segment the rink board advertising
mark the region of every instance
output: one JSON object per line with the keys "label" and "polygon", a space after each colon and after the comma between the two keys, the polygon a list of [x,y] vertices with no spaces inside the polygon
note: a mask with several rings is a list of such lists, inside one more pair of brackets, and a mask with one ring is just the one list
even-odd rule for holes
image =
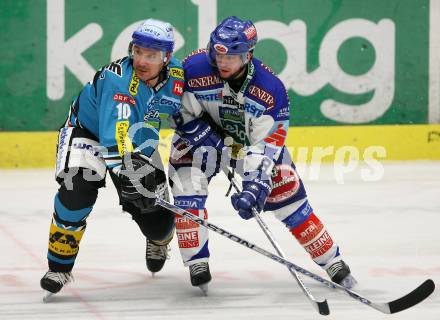
{"label": "rink board advertising", "polygon": [[165,3],[161,1],[132,0],[121,10],[120,1],[77,0],[17,1],[3,1],[0,13],[2,22],[1,47],[0,110],[0,131],[38,131],[55,130],[60,126],[72,99],[86,82],[90,81],[98,68],[126,54],[131,32],[144,18],[153,17],[173,22],[176,33],[176,56],[181,59],[194,49],[206,46],[210,33],[221,19],[232,14],[255,21],[260,40],[255,51],[256,56],[262,58],[280,77],[288,89],[291,100],[291,126],[317,126],[372,124],[429,124],[429,98],[430,0],[380,0],[360,1],[292,0],[254,1],[251,6],[248,1],[218,0],[170,0]]}

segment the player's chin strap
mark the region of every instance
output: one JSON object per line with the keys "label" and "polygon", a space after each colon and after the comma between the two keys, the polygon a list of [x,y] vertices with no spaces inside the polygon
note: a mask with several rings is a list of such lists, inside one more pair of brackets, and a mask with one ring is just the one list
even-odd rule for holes
{"label": "player's chin strap", "polygon": [[[152,79],[159,78],[158,83],[154,86],[154,90],[157,92],[166,84],[169,79],[170,75],[169,74],[169,68],[168,64],[165,64],[159,72],[157,76]],[[153,79],[148,80],[149,81]]]}

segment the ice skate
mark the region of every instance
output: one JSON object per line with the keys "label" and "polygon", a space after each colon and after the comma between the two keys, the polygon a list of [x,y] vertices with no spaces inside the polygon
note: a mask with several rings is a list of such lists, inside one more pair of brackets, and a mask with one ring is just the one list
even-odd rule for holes
{"label": "ice skate", "polygon": [[351,274],[349,266],[342,260],[339,260],[328,267],[326,270],[327,273],[333,282],[337,283],[347,288],[347,289],[351,289],[358,283],[355,279]]}
{"label": "ice skate", "polygon": [[165,262],[169,257],[168,253],[169,249],[168,245],[159,246],[155,244],[151,241],[147,239],[146,242],[146,263],[148,270],[152,273],[153,277],[155,273],[160,271],[163,267]]}
{"label": "ice skate", "polygon": [[73,275],[69,272],[54,272],[49,270],[43,277],[40,281],[40,285],[42,289],[46,291],[46,295],[43,298],[43,302],[49,302],[52,296],[57,293],[67,284],[73,280]]}
{"label": "ice skate", "polygon": [[211,276],[209,268],[209,264],[206,262],[200,262],[189,266],[191,282],[192,286],[196,286],[200,288],[205,296],[208,292],[208,284],[211,280]]}

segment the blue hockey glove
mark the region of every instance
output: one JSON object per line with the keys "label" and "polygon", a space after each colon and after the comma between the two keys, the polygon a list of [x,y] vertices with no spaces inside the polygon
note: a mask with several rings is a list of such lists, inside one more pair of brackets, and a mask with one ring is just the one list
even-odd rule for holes
{"label": "blue hockey glove", "polygon": [[207,175],[212,176],[218,173],[220,169],[221,154],[224,147],[224,143],[222,137],[215,130],[214,126],[202,119],[198,118],[191,121],[181,126],[177,127],[176,131],[178,138],[173,143],[174,148],[171,157],[174,159],[183,159],[189,156],[191,159],[193,166],[200,168]]}
{"label": "blue hockey glove", "polygon": [[255,208],[259,213],[263,208],[267,198],[271,191],[268,181],[262,180],[256,180],[252,181],[243,181],[243,190],[241,193],[237,193],[231,196],[231,202],[235,210],[237,210],[241,218],[247,220],[253,217],[252,208]]}
{"label": "blue hockey glove", "polygon": [[180,139],[189,147],[191,152],[194,152],[197,147],[204,146],[209,146],[214,148],[220,151],[224,146],[223,139],[218,135],[208,123],[201,119],[197,118],[177,128],[176,132],[180,137],[175,144],[179,144],[181,142]]}

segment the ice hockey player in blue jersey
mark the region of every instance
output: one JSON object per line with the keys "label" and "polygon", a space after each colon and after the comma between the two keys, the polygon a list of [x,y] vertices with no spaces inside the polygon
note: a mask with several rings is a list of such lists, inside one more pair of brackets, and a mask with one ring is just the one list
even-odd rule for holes
{"label": "ice hockey player in blue jersey", "polygon": [[50,293],[56,293],[73,278],[71,272],[77,256],[81,239],[86,228],[86,219],[92,210],[98,195],[98,189],[105,185],[106,172],[108,171],[118,192],[119,202],[124,211],[128,212],[139,226],[146,239],[146,263],[149,270],[154,273],[161,270],[167,257],[168,245],[174,235],[174,214],[154,205],[154,198],[157,194],[165,199],[169,198],[166,179],[157,148],[161,123],[180,111],[184,82],[182,66],[172,55],[174,47],[173,27],[169,23],[149,18],[133,32],[128,56],[113,62],[98,71],[91,82],[87,83],[72,104],[69,115],[59,134],[56,163],[56,179],[60,186],[54,200],[54,211],[50,228],[48,251],[47,255],[49,270],[40,281],[41,287]]}
{"label": "ice hockey player in blue jersey", "polygon": [[[271,211],[283,223],[319,266],[325,269],[332,280],[347,287],[352,287],[355,282],[348,266],[342,259],[338,246],[315,213],[307,198],[304,186],[285,146],[285,141],[289,125],[289,99],[283,83],[272,73],[271,69],[252,56],[257,40],[257,31],[253,23],[231,16],[222,21],[211,34],[207,49],[195,51],[184,60],[185,84],[181,111],[175,122],[176,129],[170,161],[169,174],[175,204],[204,219],[208,217],[205,205],[208,194],[208,183],[220,170],[219,165],[233,166],[242,179],[242,192],[231,196],[232,205],[243,219],[253,218],[252,207],[259,211]],[[208,230],[183,217],[176,219],[176,230],[181,254],[185,266],[189,266],[191,284],[205,289],[211,278],[209,267]]]}

